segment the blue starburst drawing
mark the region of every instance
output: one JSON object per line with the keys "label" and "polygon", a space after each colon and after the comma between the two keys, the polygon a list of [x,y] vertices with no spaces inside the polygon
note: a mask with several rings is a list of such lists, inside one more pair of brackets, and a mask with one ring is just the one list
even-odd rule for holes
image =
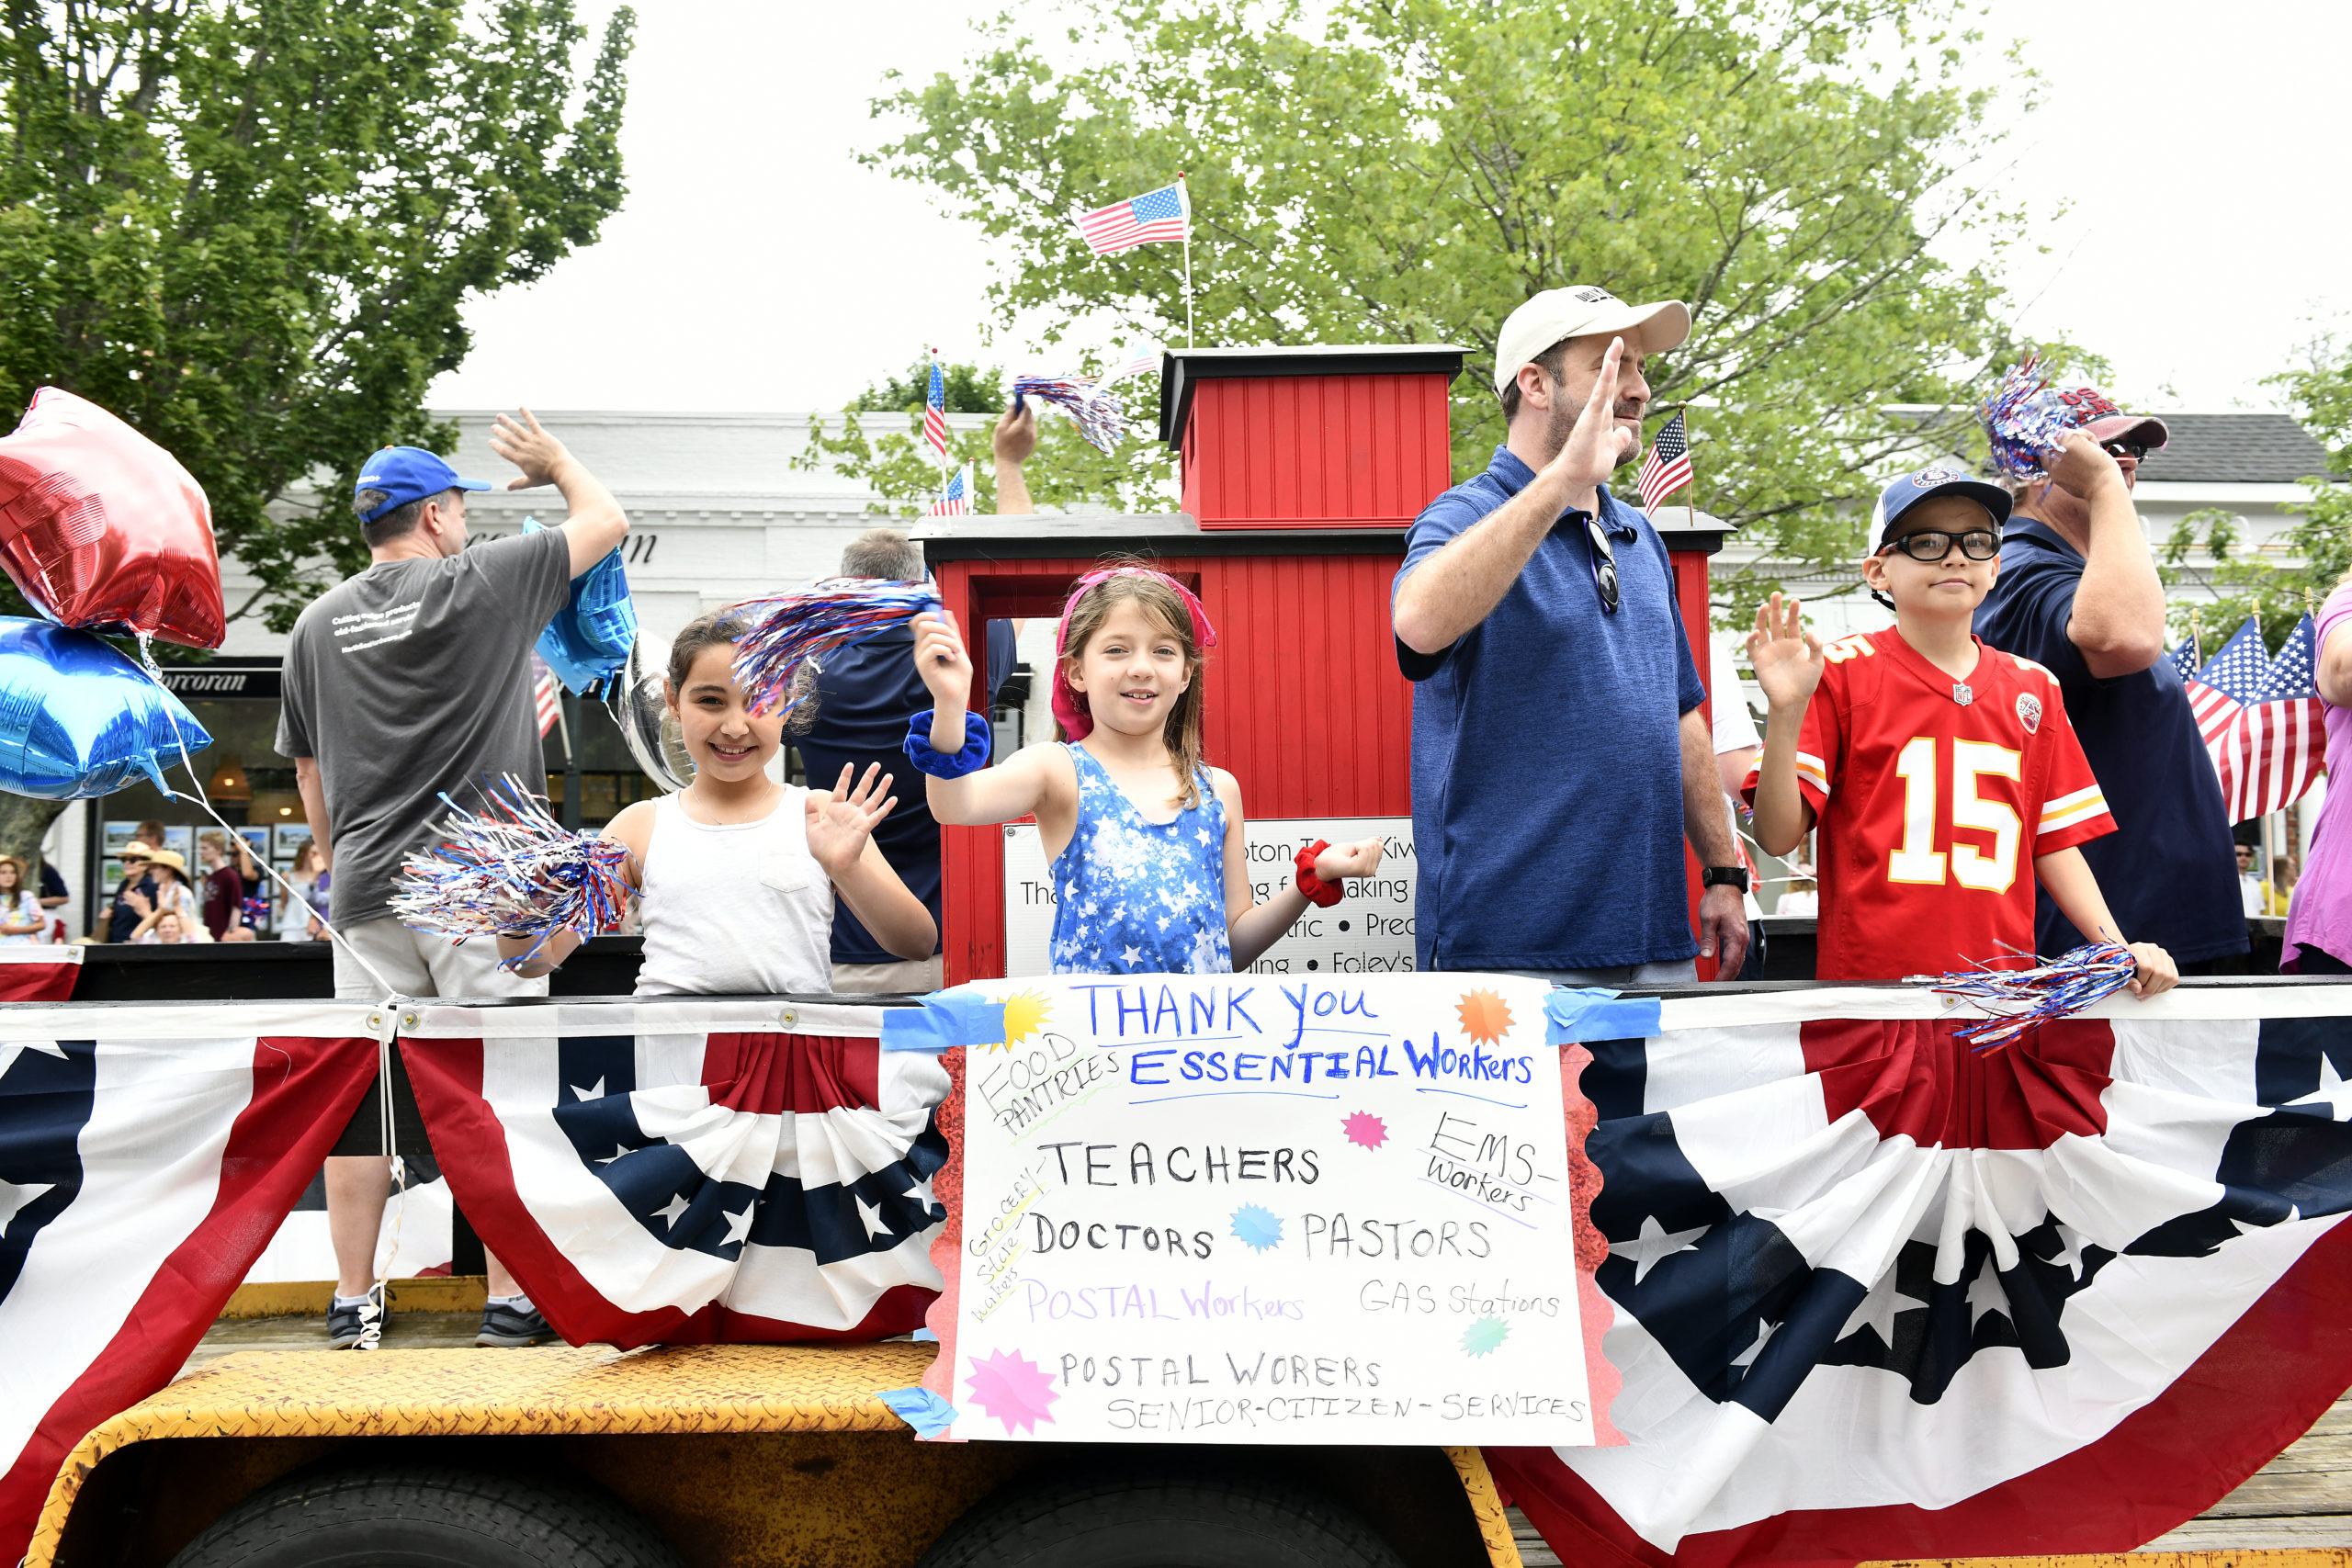
{"label": "blue starburst drawing", "polygon": [[1262,1252],[1279,1245],[1282,1237],[1282,1221],[1261,1207],[1254,1204],[1246,1204],[1234,1211],[1231,1216],[1232,1234],[1253,1250]]}

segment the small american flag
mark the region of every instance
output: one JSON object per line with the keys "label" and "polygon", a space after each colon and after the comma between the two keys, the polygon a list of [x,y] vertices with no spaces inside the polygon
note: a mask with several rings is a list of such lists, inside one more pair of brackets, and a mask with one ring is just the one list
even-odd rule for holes
{"label": "small american flag", "polygon": [[2222,768],[2222,744],[2245,706],[2256,700],[2270,665],[2256,621],[2250,617],[2222,649],[2185,683],[2200,735],[2218,771]]}
{"label": "small american flag", "polygon": [[932,516],[963,515],[970,513],[973,490],[973,466],[968,462],[947,478],[939,497],[927,510],[925,515]]}
{"label": "small american flag", "polygon": [[1079,231],[1096,255],[1114,254],[1148,243],[1184,241],[1188,238],[1189,207],[1182,181],[1090,212],[1076,220]]}
{"label": "small american flag", "polygon": [[534,693],[539,735],[543,738],[552,729],[561,717],[560,695],[557,680],[550,668],[535,652],[531,657],[531,665],[534,676]]}
{"label": "small american flag", "polygon": [[945,396],[944,376],[935,360],[931,366],[923,420],[923,436],[944,461],[947,451],[947,426],[945,417]]}
{"label": "small american flag", "polygon": [[2252,703],[2246,704],[2215,757],[2230,821],[2245,821],[2279,810],[2301,797],[2325,769],[2324,710],[2315,686],[2315,624],[2307,614],[2271,661]]}
{"label": "small american flag", "polygon": [[1692,475],[1684,411],[1679,411],[1657,434],[1638,477],[1638,487],[1645,512],[1654,512],[1663,499],[1691,480]]}
{"label": "small american flag", "polygon": [[2185,684],[2195,679],[2198,669],[2201,661],[2196,637],[2192,635],[2175,649],[2166,658]]}
{"label": "small american flag", "polygon": [[1098,384],[1098,388],[1107,387],[1128,377],[1159,369],[1162,362],[1162,349],[1156,345],[1148,349],[1136,352],[1116,365],[1104,374]]}

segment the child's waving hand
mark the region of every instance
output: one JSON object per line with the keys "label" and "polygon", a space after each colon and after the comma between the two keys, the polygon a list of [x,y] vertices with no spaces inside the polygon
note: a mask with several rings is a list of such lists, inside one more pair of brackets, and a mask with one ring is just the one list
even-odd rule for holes
{"label": "child's waving hand", "polygon": [[1821,637],[1804,626],[1800,601],[1792,597],[1786,601],[1777,592],[1758,608],[1755,627],[1746,641],[1752,667],[1768,703],[1775,709],[1803,709],[1818,685],[1825,667]]}
{"label": "child's waving hand", "polygon": [[837,883],[852,874],[867,846],[873,829],[897,805],[896,797],[880,798],[891,784],[893,775],[879,774],[879,763],[869,765],[863,778],[852,788],[854,767],[846,763],[831,793],[808,790],[806,796],[806,836],[809,852]]}
{"label": "child's waving hand", "polygon": [[[920,676],[934,699],[935,712],[955,716],[955,724],[961,726],[961,715],[967,706],[975,671],[952,613],[917,615],[910,623],[914,633],[913,656]],[[954,745],[961,745],[960,734],[956,736]]]}
{"label": "child's waving hand", "polygon": [[1327,883],[1337,883],[1343,878],[1366,876],[1373,874],[1383,857],[1385,841],[1379,835],[1356,843],[1329,845],[1317,856],[1314,872],[1317,878]]}

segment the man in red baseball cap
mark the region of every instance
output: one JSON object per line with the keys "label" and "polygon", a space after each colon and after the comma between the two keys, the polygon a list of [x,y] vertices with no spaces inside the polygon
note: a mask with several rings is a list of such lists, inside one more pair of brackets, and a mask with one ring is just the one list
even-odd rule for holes
{"label": "man in red baseball cap", "polygon": [[[2250,944],[2237,896],[2233,840],[2218,785],[2178,672],[2165,656],[2165,593],[2132,496],[2142,457],[2166,446],[2169,433],[2161,419],[2127,412],[2096,388],[2080,387],[2054,394],[2075,422],[2042,474],[2010,483],[2018,492],[2002,539],[1999,577],[1974,615],[1973,630],[1989,646],[2041,663],[2058,676],[2068,715],[2118,828],[2083,851],[2122,929],[2167,949],[2184,975],[2241,969]],[[2058,954],[2084,941],[2044,894],[2037,906],[2036,950]]]}

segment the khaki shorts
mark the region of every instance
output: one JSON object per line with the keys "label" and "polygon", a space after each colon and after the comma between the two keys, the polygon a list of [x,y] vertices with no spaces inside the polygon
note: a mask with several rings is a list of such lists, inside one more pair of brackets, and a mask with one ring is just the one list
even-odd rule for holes
{"label": "khaki shorts", "polygon": [[944,956],[934,955],[927,960],[866,964],[834,964],[831,967],[831,989],[838,994],[929,994],[944,987]]}

